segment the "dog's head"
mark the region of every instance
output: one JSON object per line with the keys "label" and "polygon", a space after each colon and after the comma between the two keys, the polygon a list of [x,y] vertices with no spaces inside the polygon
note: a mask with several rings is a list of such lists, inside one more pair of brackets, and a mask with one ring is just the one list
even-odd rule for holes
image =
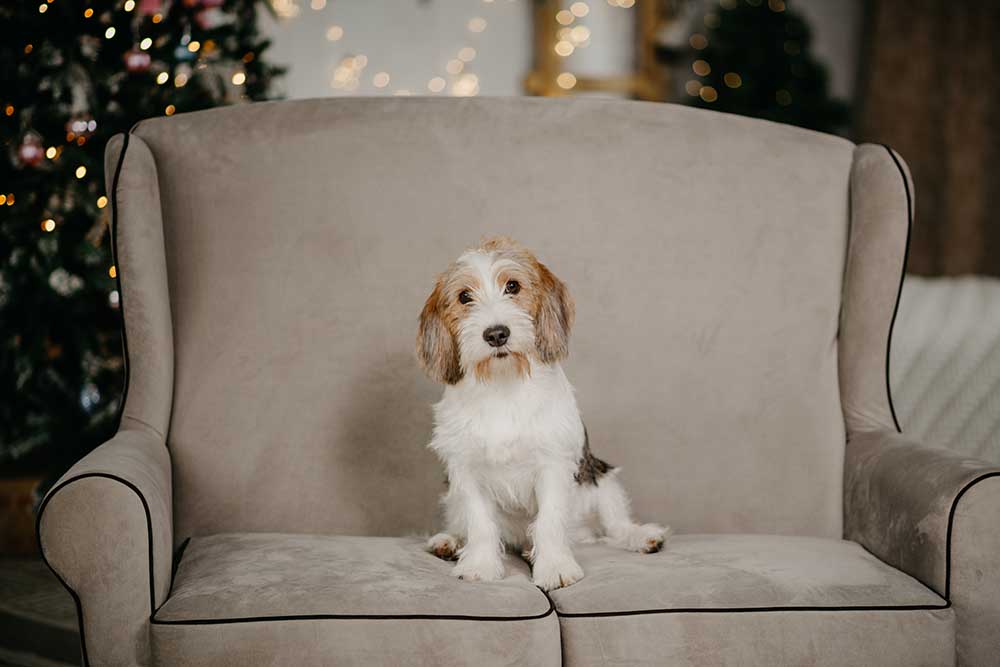
{"label": "dog's head", "polygon": [[495,237],[484,240],[479,247],[467,251],[440,276],[421,313],[417,341],[417,354],[423,368],[436,381],[454,385],[470,372],[481,382],[496,377],[528,376],[532,360],[545,364],[553,363],[567,356],[569,335],[574,316],[574,303],[565,285],[527,249],[508,238]]}

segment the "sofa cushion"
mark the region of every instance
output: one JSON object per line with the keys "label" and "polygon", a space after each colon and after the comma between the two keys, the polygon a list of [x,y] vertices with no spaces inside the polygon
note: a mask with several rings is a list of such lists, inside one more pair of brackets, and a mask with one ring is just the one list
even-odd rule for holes
{"label": "sofa cushion", "polygon": [[663,552],[653,555],[628,553],[602,545],[578,546],[576,554],[587,576],[580,583],[551,593],[559,617],[566,664],[665,663],[684,665],[747,665],[796,664],[825,665],[948,665],[954,661],[953,613],[944,600],[913,578],[886,565],[853,542],[816,538],[760,535],[684,535],[673,538]]}
{"label": "sofa cushion", "polygon": [[406,656],[436,664],[473,664],[501,660],[527,664],[558,664],[560,657],[558,625],[549,599],[530,583],[528,566],[518,558],[507,558],[507,578],[497,583],[462,582],[449,575],[452,565],[424,552],[422,539],[268,534],[226,534],[192,539],[179,562],[170,596],[152,619],[154,653],[159,665],[320,664],[384,664]]}

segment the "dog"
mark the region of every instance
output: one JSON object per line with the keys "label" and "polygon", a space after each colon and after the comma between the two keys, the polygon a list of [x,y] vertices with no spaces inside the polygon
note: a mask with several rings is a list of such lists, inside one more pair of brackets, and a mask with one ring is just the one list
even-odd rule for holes
{"label": "dog", "polygon": [[526,248],[506,237],[493,237],[464,253],[440,275],[419,316],[416,356],[429,377],[445,385],[442,399],[434,407],[434,428],[430,446],[446,467],[447,490],[442,497],[446,531],[430,537],[426,549],[444,560],[457,560],[451,574],[466,581],[497,581],[506,575],[502,556],[506,548],[519,549],[531,565],[533,584],[547,591],[571,585],[585,576],[572,551],[570,543],[601,541],[631,551],[650,553],[661,550],[670,530],[657,524],[637,524],[631,517],[629,499],[617,476],[618,469],[594,455],[571,386],[559,362],[566,357],[576,306],[566,286]]}

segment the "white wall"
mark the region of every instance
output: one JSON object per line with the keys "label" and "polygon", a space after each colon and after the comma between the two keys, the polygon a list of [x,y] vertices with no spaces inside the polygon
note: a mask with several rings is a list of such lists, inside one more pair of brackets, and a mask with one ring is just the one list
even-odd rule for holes
{"label": "white wall", "polygon": [[[440,75],[448,84],[440,94],[448,94],[462,76],[448,74],[445,67],[463,47],[472,46],[477,54],[462,72],[475,74],[479,95],[522,95],[522,82],[531,65],[531,0],[280,0],[277,4],[294,5],[300,9],[296,17],[274,21],[265,17],[262,28],[273,40],[271,60],[290,67],[282,88],[288,98],[386,94],[406,90],[414,94],[429,94],[428,81]],[[815,52],[831,69],[833,93],[846,98],[853,95],[862,17],[861,0],[789,0],[789,4],[802,11],[813,27]],[[592,28],[593,37],[588,48],[578,49],[567,61],[567,69],[586,74],[614,74],[633,53],[628,42],[627,22],[630,11],[609,7],[605,0],[588,0],[592,11],[581,22]],[[359,70],[356,89],[333,89],[330,84],[343,57],[365,55],[368,64]],[[373,86],[373,75],[383,71],[389,74],[389,83],[384,89]],[[331,24],[344,28],[340,41],[329,41],[325,35]],[[470,19],[485,18],[486,28],[479,33],[469,30]],[[323,8],[310,9],[310,1]]]}
{"label": "white wall", "polygon": [[[273,40],[271,60],[290,67],[282,87],[288,98],[320,97],[334,95],[373,95],[408,90],[414,94],[429,95],[428,82],[434,77],[443,77],[449,85],[441,94],[447,94],[462,75],[449,75],[445,67],[465,46],[476,49],[476,57],[464,67],[463,74],[475,73],[481,95],[515,95],[521,93],[523,76],[529,71],[531,54],[530,0],[338,0],[328,0],[321,10],[310,9],[310,0],[295,0],[300,10],[297,17],[276,21],[265,19],[262,28]],[[333,89],[330,83],[337,66],[345,56],[365,55],[368,63],[359,74],[357,90]],[[373,85],[373,76],[381,70],[389,74],[390,84],[381,90]],[[345,32],[339,41],[328,41],[326,33],[331,24],[341,26]],[[472,32],[467,25],[474,18],[486,19],[486,28],[481,32]]]}

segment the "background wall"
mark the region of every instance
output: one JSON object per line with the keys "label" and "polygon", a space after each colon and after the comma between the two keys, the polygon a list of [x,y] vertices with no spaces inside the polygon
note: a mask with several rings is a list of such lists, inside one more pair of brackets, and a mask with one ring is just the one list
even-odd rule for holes
{"label": "background wall", "polygon": [[[464,74],[475,74],[479,95],[523,95],[522,79],[531,67],[531,0],[297,0],[278,3],[278,7],[297,7],[297,15],[276,20],[265,19],[263,29],[273,40],[271,59],[290,68],[282,86],[288,98],[324,97],[329,95],[388,94],[407,91],[413,94],[432,94],[427,85],[434,76],[444,78],[447,84],[440,94],[449,94]],[[830,67],[833,94],[850,99],[854,93],[863,14],[860,0],[789,0],[789,6],[801,11],[814,29],[814,53]],[[594,34],[587,48],[578,50],[567,62],[568,68],[593,74],[612,74],[626,67],[631,55],[631,11],[610,7],[606,0],[589,0],[586,23]],[[355,88],[335,88],[330,85],[344,57],[363,55],[368,59]],[[477,56],[456,76],[447,72],[448,61],[456,58],[463,47],[474,47]],[[374,75],[383,71],[389,74],[389,84],[382,88],[374,86]],[[469,23],[478,18],[485,20],[484,30],[475,32],[483,23]],[[340,39],[329,40],[326,32],[334,26],[334,36]],[[468,92],[470,88],[461,84],[455,92]]]}

